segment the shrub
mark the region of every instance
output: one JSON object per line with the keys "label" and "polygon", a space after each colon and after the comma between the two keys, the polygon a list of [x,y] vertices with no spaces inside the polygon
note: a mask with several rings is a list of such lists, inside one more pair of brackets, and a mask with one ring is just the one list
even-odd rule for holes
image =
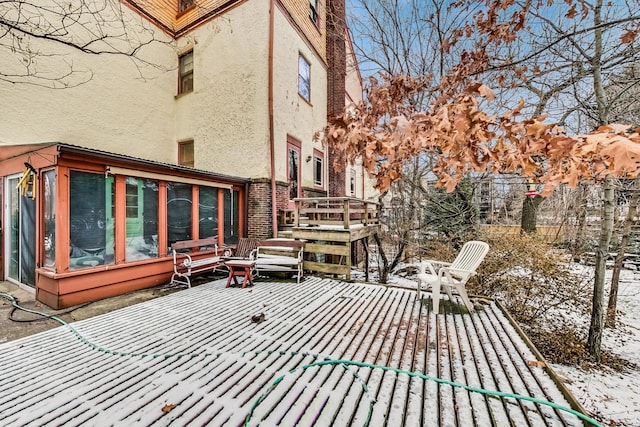
{"label": "shrub", "polygon": [[491,248],[484,261],[478,269],[478,273],[468,284],[468,293],[494,298],[500,301],[519,323],[523,323],[533,327],[555,311],[570,307],[575,311],[576,307],[581,313],[586,313],[590,306],[591,285],[589,278],[572,270],[567,255],[562,251],[534,236],[523,234],[506,237],[494,235],[484,236],[480,239],[487,241]]}

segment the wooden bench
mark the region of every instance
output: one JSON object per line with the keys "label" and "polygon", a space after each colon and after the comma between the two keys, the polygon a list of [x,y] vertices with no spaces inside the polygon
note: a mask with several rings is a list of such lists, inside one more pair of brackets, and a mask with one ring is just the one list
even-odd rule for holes
{"label": "wooden bench", "polygon": [[296,273],[297,283],[299,283],[303,275],[303,263],[304,241],[292,239],[267,239],[259,242],[257,248],[251,253],[251,259],[256,262],[255,269],[256,273],[267,272],[292,272]]}
{"label": "wooden bench", "polygon": [[[185,284],[190,288],[191,286],[190,277],[195,274],[220,270],[226,270],[224,263],[224,249],[218,247],[216,236],[207,238],[195,240],[179,241],[172,244],[173,266],[174,272],[171,279],[171,284]],[[206,249],[201,251],[200,248],[205,248],[212,247],[212,249]],[[189,252],[181,252],[181,251],[189,250]],[[195,248],[197,252],[192,252]]]}

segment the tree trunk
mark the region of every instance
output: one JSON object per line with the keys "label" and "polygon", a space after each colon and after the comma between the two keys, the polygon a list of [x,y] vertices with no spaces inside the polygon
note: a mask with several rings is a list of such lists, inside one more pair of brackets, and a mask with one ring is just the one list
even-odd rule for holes
{"label": "tree trunk", "polygon": [[382,262],[382,266],[380,266],[380,259],[378,260],[379,270],[379,283],[383,284],[387,284],[390,269],[388,259],[384,250],[381,238],[376,232],[373,236],[378,248],[378,253],[380,258]]}
{"label": "tree trunk", "polygon": [[588,189],[586,183],[580,183],[577,189],[578,193],[577,210],[576,214],[577,218],[577,228],[573,246],[573,255],[575,256],[583,252],[584,248],[586,224],[587,212],[587,195]]}
{"label": "tree trunk", "polygon": [[608,255],[609,245],[613,227],[614,211],[615,206],[614,201],[614,190],[611,178],[606,178],[604,185],[604,202],[602,218],[602,226],[596,253],[596,261],[593,296],[591,320],[586,348],[598,363],[601,361],[601,345],[604,326],[604,286],[606,267],[606,259]]}
{"label": "tree trunk", "polygon": [[613,227],[612,234],[609,247],[610,251],[617,251],[619,247],[620,243],[620,230],[621,226],[620,222],[619,211],[617,208],[617,202],[614,208],[614,214]]}
{"label": "tree trunk", "polygon": [[638,203],[640,199],[640,178],[635,178],[632,190],[631,197],[629,201],[628,211],[624,221],[621,239],[616,257],[612,274],[611,285],[607,307],[606,320],[606,326],[610,328],[615,328],[617,299],[620,273],[623,266],[624,256],[631,234],[631,227],[638,207]]}
{"label": "tree trunk", "polygon": [[[613,228],[614,216],[614,191],[612,178],[606,177],[604,184],[604,201],[601,230],[596,255],[596,262],[594,284],[592,313],[588,339],[586,345],[586,349],[599,364],[601,360],[601,345],[604,328],[604,286],[606,267],[606,260]],[[600,25],[602,21],[602,12],[603,0],[597,0],[594,5],[594,54],[591,60],[593,71],[593,84],[598,116],[598,125],[608,124],[608,112],[606,106],[606,97],[604,89],[602,74],[603,34]]]}
{"label": "tree trunk", "polygon": [[521,231],[528,233],[535,233],[537,226],[537,209],[543,199],[541,196],[536,196],[530,197],[528,196],[524,198],[523,204],[521,220]]}

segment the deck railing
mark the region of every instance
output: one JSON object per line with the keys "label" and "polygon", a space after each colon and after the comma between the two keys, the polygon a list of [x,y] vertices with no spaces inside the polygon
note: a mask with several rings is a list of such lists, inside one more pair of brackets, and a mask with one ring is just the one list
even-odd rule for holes
{"label": "deck railing", "polygon": [[351,197],[327,197],[323,198],[298,198],[294,199],[295,207],[293,214],[294,227],[306,226],[337,226],[348,229],[355,225],[375,225],[379,224],[379,203],[374,201],[365,200]]}

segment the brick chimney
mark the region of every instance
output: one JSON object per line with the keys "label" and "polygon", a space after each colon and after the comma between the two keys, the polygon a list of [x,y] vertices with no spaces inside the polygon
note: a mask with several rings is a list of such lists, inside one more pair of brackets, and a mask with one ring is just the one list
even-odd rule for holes
{"label": "brick chimney", "polygon": [[[327,113],[330,118],[343,112],[345,104],[346,53],[346,43],[345,39],[346,25],[345,0],[327,0],[327,58],[328,64]],[[329,168],[329,180],[328,197],[346,196],[346,171],[336,172],[333,167],[336,158],[340,159],[343,154],[329,150],[328,156]]]}

